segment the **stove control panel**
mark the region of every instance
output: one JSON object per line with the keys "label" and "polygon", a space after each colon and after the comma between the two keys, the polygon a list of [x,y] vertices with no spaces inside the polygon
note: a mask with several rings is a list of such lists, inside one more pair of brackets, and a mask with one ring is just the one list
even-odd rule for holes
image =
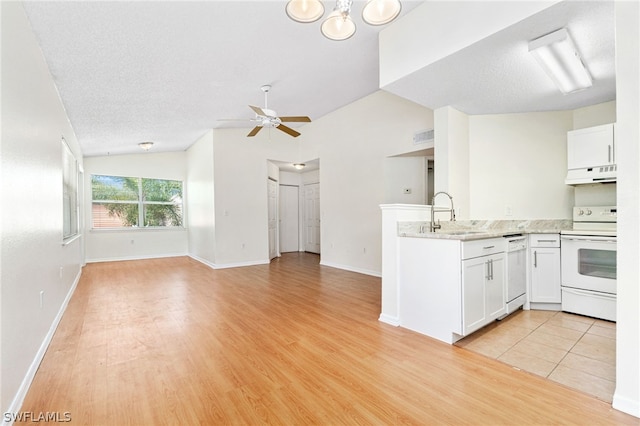
{"label": "stove control panel", "polygon": [[606,223],[617,222],[617,210],[616,206],[577,206],[573,208],[573,218],[574,222],[604,222]]}

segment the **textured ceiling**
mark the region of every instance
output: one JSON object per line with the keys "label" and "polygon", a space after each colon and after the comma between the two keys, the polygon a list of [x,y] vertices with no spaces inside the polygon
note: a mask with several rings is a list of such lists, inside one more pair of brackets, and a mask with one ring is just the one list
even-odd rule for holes
{"label": "textured ceiling", "polygon": [[[433,109],[449,105],[468,114],[509,113],[574,109],[615,99],[615,40],[614,1],[565,1],[556,4],[520,22],[434,63],[384,88],[391,92]],[[564,95],[555,86],[528,51],[528,41],[566,27],[573,39],[593,79],[593,86],[586,90]]]}
{"label": "textured ceiling", "polygon": [[[363,2],[356,0],[353,13],[358,29],[354,37],[344,42],[329,41],[320,34],[319,23],[301,24],[291,21],[284,12],[285,1],[218,1],[196,2],[115,1],[107,2],[79,1],[26,1],[25,8],[85,156],[141,152],[137,144],[148,139],[155,142],[154,151],[183,151],[210,128],[253,126],[248,122],[223,122],[218,119],[254,117],[247,104],[264,106],[263,84],[272,84],[268,105],[280,115],[309,115],[313,120],[378,90],[378,32],[384,28],[365,25],[359,17]],[[548,110],[582,106],[615,98],[613,47],[613,2],[581,2],[579,7],[566,7],[507,29],[397,82],[385,89],[432,108],[448,104],[468,113],[508,112],[543,109]],[[521,50],[523,43],[567,23],[600,87],[568,98],[559,94],[537,67]],[[403,15],[416,7],[438,2],[403,1]],[[335,3],[325,0],[326,16]],[[588,13],[587,4],[603,5]],[[442,39],[427,41],[431,43],[447,42],[444,34]]]}

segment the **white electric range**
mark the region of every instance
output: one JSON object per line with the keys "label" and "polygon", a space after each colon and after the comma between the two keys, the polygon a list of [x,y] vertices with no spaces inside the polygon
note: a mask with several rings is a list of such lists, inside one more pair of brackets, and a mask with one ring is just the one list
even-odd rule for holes
{"label": "white electric range", "polygon": [[617,235],[617,208],[613,206],[574,207],[573,213],[574,229],[561,232],[562,310],[588,316],[612,321],[616,321],[616,299],[617,287],[616,276],[617,270],[616,257]]}

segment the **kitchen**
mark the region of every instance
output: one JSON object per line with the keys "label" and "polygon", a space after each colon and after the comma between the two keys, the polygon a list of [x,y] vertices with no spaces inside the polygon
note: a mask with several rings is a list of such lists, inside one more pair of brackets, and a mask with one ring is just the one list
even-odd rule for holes
{"label": "kitchen", "polygon": [[[451,344],[471,335],[457,344],[466,346],[473,339],[477,347],[487,331],[495,339],[497,327],[493,323],[496,318],[513,325],[512,317],[520,315],[521,311],[505,319],[505,315],[521,307],[539,319],[536,328],[561,311],[573,312],[584,316],[563,314],[590,323],[596,330],[614,339],[616,329],[603,331],[615,322],[615,226],[617,212],[615,206],[616,192],[615,173],[609,173],[605,183],[595,183],[604,177],[581,176],[579,183],[577,173],[590,174],[595,169],[567,163],[567,134],[569,138],[569,158],[576,142],[572,138],[591,131],[582,129],[564,132],[564,165],[560,167],[561,184],[574,193],[576,208],[569,208],[574,214],[573,219],[536,219],[523,210],[515,216],[528,219],[519,220],[506,216],[492,220],[478,220],[474,214],[471,220],[450,221],[452,208],[458,211],[456,197],[450,200],[440,194],[432,204],[439,206],[436,214],[427,206],[383,205],[383,233],[386,226],[390,228],[384,235],[391,239],[395,234],[398,263],[390,266],[383,260],[387,270],[396,271],[396,292],[383,290],[383,310],[380,320],[415,330]],[[610,160],[614,145],[613,126],[600,124],[597,119],[605,119],[607,109],[610,119],[615,119],[615,103],[607,103],[576,111],[574,117],[576,126],[598,125],[595,129],[605,130],[603,146],[605,162]],[[526,298],[507,310],[507,292],[513,273],[513,259],[523,265],[515,274],[526,274],[527,287]],[[484,283],[500,282],[492,293],[489,285],[471,288],[466,295],[460,280],[477,272],[496,279]],[[529,246],[526,256],[511,257],[520,251],[505,254],[505,242],[522,242],[512,234],[522,234]],[[604,283],[605,291],[586,295],[592,279]],[[495,359],[528,335],[528,331],[495,354]],[[614,385],[610,380],[606,394],[598,397],[611,401]],[[476,302],[484,297],[484,306],[476,304],[470,307],[464,304],[465,296]],[[430,214],[435,216],[441,227],[432,232]],[[587,278],[586,285],[573,283],[576,276]],[[598,252],[591,251],[587,245],[595,238]],[[395,279],[383,275],[383,288]],[[467,268],[465,264],[482,258],[490,260],[473,264]],[[590,275],[597,275],[603,269],[607,278],[599,279]],[[494,339],[489,352],[495,352],[498,346]],[[614,365],[609,370],[609,379],[614,380]],[[547,169],[545,173],[554,175],[559,170]],[[579,240],[582,248],[570,250]],[[560,332],[548,324],[547,331]],[[552,347],[544,346],[550,352],[557,351]],[[556,361],[562,360],[570,347]],[[602,337],[587,336],[593,341]],[[574,271],[573,264],[582,265]],[[563,318],[565,322],[572,323],[572,319]],[[504,210],[514,210],[513,204]],[[541,374],[546,377],[552,370]]]}

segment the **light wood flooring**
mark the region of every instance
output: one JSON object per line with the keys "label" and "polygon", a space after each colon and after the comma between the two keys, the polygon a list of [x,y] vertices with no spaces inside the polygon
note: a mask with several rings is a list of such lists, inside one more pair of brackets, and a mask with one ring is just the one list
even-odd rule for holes
{"label": "light wood flooring", "polygon": [[563,312],[541,311],[521,311],[514,313],[503,320],[496,322],[455,344],[501,361],[513,366],[579,390],[611,403],[615,389],[616,363],[616,323]]}
{"label": "light wood flooring", "polygon": [[180,258],[88,264],[22,406],[22,412],[70,412],[72,424],[102,425],[285,424],[290,425],[313,424],[457,424],[591,424],[638,424],[638,419],[614,410],[604,401],[467,350],[379,322],[381,279],[319,265],[317,255],[289,253],[267,265],[213,270],[189,258]]}

